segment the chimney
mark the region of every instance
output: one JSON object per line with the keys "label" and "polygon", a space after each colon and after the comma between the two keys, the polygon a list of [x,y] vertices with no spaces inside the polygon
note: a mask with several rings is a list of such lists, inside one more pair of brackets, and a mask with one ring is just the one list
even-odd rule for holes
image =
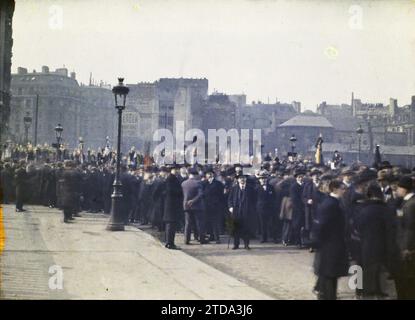
{"label": "chimney", "polygon": [[71,72],[70,75],[71,79],[74,79],[75,81],[76,77],[76,73],[75,72]]}
{"label": "chimney", "polygon": [[42,73],[49,73],[49,67],[47,66],[42,66]]}
{"label": "chimney", "polygon": [[27,74],[27,68],[19,67],[17,68],[17,72],[19,75],[26,74]]}

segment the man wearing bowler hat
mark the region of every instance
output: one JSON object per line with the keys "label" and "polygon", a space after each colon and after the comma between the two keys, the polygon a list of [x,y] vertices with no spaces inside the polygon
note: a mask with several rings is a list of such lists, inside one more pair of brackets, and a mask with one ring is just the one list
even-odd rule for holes
{"label": "man wearing bowler hat", "polygon": [[251,184],[247,184],[247,176],[240,174],[236,176],[237,183],[231,189],[228,199],[228,209],[237,226],[234,235],[234,244],[233,249],[239,249],[240,238],[244,239],[244,249],[250,249],[249,244],[250,238],[254,235],[256,228],[256,222],[257,220],[255,215],[256,197],[256,193],[254,188]]}

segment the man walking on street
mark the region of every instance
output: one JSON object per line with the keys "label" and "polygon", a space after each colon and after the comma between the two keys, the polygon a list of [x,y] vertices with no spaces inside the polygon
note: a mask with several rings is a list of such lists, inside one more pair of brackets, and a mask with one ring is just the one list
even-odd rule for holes
{"label": "man walking on street", "polygon": [[336,300],[337,296],[337,284],[338,278],[348,274],[348,267],[346,251],[345,234],[345,216],[340,204],[340,200],[346,189],[345,185],[341,181],[332,180],[329,185],[330,195],[324,200],[319,208],[318,213],[317,249],[314,261],[314,271],[318,278],[316,288],[319,300]]}
{"label": "man walking on street", "polygon": [[206,233],[206,228],[205,209],[203,199],[203,192],[202,183],[197,179],[198,173],[196,169],[193,168],[189,170],[189,178],[182,183],[183,197],[183,207],[185,215],[185,226],[184,230],[185,236],[185,245],[190,243],[191,232],[192,226],[194,229],[195,221],[199,232],[199,238],[200,244],[206,244],[207,242],[205,237]]}

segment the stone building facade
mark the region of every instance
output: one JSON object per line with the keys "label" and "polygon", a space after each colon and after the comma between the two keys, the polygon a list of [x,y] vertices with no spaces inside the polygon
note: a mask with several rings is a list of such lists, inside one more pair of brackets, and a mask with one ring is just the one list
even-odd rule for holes
{"label": "stone building facade", "polygon": [[0,3],[0,143],[3,144],[7,138],[9,117],[10,115],[10,103],[11,97],[10,93],[11,73],[11,64],[13,40],[12,35],[12,21],[15,5],[15,0],[2,0]]}
{"label": "stone building facade", "polygon": [[59,68],[51,72],[47,66],[43,66],[41,72],[34,70],[30,72],[25,68],[19,67],[17,73],[12,75],[11,87],[12,93],[12,98],[11,102],[12,110],[9,122],[11,140],[18,143],[24,143],[25,138],[24,117],[29,115],[32,119],[32,123],[29,129],[29,141],[33,144],[53,144],[56,140],[54,128],[57,124],[61,124],[64,129],[62,135],[63,143],[72,148],[77,147],[79,137],[83,137],[86,148],[96,148],[104,146],[108,135],[113,141],[116,110],[113,107],[113,96],[109,88],[79,85],[76,79],[76,74],[72,71],[69,76],[67,68]]}

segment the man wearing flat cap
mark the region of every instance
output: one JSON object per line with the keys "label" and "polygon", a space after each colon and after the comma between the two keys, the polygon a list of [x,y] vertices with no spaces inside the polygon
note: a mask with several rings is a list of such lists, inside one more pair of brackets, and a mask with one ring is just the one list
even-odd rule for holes
{"label": "man wearing flat cap", "polygon": [[401,210],[402,214],[401,220],[402,219],[401,241],[400,248],[402,261],[400,271],[396,281],[396,286],[398,297],[398,299],[415,299],[415,200],[414,185],[410,176],[403,176],[398,183],[397,195],[403,199]]}

